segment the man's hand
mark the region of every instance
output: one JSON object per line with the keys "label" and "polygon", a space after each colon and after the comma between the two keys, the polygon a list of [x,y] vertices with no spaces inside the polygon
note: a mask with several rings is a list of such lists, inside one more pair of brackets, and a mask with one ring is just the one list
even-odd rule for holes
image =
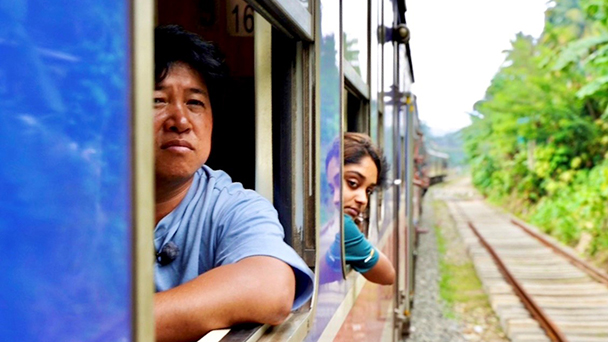
{"label": "man's hand", "polygon": [[295,275],[290,266],[280,260],[265,256],[252,256],[244,259],[234,264],[226,265],[213,269],[188,282],[167,291],[154,294],[154,310],[157,341],[190,341],[198,339],[211,330],[228,327],[236,324],[248,322],[276,325],[282,323],[290,313],[295,294]]}

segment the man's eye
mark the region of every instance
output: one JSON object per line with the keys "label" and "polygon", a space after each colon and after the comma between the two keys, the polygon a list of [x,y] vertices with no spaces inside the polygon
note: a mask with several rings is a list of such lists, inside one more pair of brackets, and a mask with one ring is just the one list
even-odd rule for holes
{"label": "man's eye", "polygon": [[154,98],[154,104],[160,104],[165,103],[165,99],[161,98]]}
{"label": "man's eye", "polygon": [[198,100],[188,100],[187,103],[187,105],[198,106],[204,107],[204,103],[202,101]]}

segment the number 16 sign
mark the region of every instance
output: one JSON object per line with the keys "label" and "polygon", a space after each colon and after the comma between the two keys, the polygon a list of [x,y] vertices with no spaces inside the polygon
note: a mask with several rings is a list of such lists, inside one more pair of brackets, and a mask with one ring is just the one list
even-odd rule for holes
{"label": "number 16 sign", "polygon": [[226,2],[227,8],[226,12],[227,20],[227,30],[229,35],[234,36],[253,36],[254,28],[254,9],[243,0],[230,0]]}

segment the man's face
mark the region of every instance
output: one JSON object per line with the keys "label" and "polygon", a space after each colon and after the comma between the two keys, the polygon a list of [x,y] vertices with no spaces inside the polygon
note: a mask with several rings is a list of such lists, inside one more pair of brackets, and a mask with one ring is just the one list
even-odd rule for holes
{"label": "man's face", "polygon": [[340,202],[340,186],[341,182],[340,175],[340,165],[339,158],[336,157],[331,159],[327,166],[327,178],[330,191],[332,195],[332,201],[336,208],[339,208]]}
{"label": "man's face", "polygon": [[156,87],[154,95],[155,166],[156,180],[163,182],[172,182],[190,178],[206,161],[210,155],[212,126],[212,111],[207,86],[197,72],[184,63],[178,63],[171,66],[166,77]]}

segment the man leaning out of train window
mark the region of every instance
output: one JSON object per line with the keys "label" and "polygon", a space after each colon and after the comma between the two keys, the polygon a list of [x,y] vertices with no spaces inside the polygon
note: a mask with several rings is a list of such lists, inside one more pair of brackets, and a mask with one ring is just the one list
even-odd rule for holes
{"label": "man leaning out of train window", "polygon": [[[369,242],[359,228],[356,222],[361,223],[372,193],[384,184],[388,170],[388,164],[381,150],[373,144],[370,137],[361,133],[346,132],[344,136],[344,165],[342,181],[343,186],[344,234],[345,262],[365,277],[369,281],[384,285],[392,285],[395,280],[395,270],[389,259]],[[326,161],[327,176],[334,195],[333,200],[335,205],[339,206],[340,201],[339,194],[339,170],[340,166],[339,153],[339,141],[335,141]],[[334,242],[331,246],[326,258],[328,264],[334,264],[340,260],[340,235],[337,234]]]}
{"label": "man leaning out of train window", "polygon": [[155,84],[154,99],[155,169],[155,211],[156,221],[154,245],[156,250],[154,312],[156,336],[158,341],[187,341],[196,340],[211,330],[246,322],[253,322],[275,325],[283,322],[292,310],[301,306],[311,298],[313,287],[313,273],[291,247],[283,241],[284,231],[278,220],[278,215],[271,203],[253,191],[244,189],[240,183],[233,183],[225,172],[210,169],[205,164],[211,149],[212,114],[224,76],[224,66],[215,48],[200,37],[177,26],[165,26],[155,29]]}

